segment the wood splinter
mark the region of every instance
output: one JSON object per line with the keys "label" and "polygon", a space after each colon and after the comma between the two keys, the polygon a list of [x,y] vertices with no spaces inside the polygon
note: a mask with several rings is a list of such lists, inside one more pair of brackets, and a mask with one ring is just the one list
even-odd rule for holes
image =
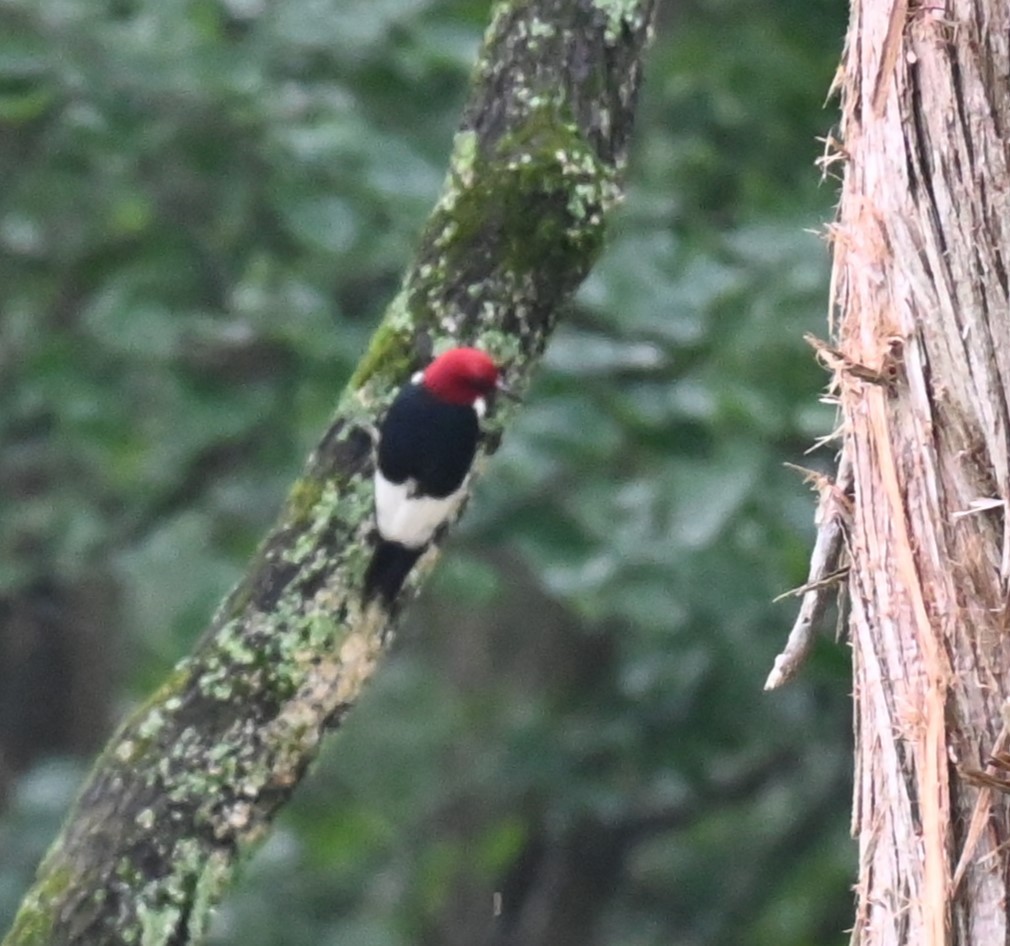
{"label": "wood splinter", "polygon": [[773,667],[764,685],[765,690],[776,689],[795,677],[807,659],[812,649],[815,636],[832,595],[848,573],[848,568],[840,565],[853,485],[853,470],[848,450],[842,449],[834,482],[825,477],[823,485],[819,485],[821,496],[817,511],[818,533],[812,553],[808,579],[803,585],[781,596],[777,600],[790,595],[802,595],[800,610],[789,634],[785,647],[775,659]]}

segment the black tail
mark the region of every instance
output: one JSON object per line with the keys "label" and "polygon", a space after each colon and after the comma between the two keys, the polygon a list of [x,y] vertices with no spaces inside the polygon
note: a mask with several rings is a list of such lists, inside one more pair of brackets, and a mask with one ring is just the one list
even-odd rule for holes
{"label": "black tail", "polygon": [[380,596],[387,607],[392,604],[409,573],[425,548],[409,548],[401,544],[380,539],[367,570],[365,574],[363,599],[366,603],[375,597]]}

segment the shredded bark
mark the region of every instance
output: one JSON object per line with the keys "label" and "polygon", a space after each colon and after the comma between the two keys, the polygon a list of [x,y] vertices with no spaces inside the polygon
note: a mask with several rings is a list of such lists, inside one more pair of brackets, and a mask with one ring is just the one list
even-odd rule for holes
{"label": "shredded bark", "polygon": [[[854,473],[850,585],[856,736],[856,776],[853,829],[860,845],[853,944],[1002,944],[1008,940],[1008,830],[993,788],[957,773],[978,770],[1003,746],[1001,707],[1010,681],[1010,640],[1006,607],[1010,560],[1007,502],[1010,497],[1010,322],[1006,261],[1010,252],[1010,86],[1010,7],[1002,0],[951,0],[944,7],[893,0],[854,0],[841,78],[845,174],[837,221],[831,229],[834,251],[833,294],[837,312],[835,376]],[[846,371],[847,365],[864,366],[871,374]]]}

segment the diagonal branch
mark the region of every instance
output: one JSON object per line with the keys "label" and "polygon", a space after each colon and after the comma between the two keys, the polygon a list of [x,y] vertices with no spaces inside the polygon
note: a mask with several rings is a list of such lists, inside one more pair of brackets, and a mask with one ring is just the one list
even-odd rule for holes
{"label": "diagonal branch", "polygon": [[[398,386],[434,353],[451,344],[478,344],[508,366],[509,381],[522,387],[542,351],[562,305],[586,275],[602,245],[604,217],[617,199],[655,0],[514,0],[497,4],[454,146],[447,181],[403,282],[334,416],[242,582],[226,599],[192,654],[181,662],[154,696],[125,723],[98,760],[60,838],[54,844],[4,944],[183,946],[200,941],[211,908],[230,880],[236,859],[262,836],[312,760],[325,730],[340,724],[384,652],[394,619],[377,605],[363,611],[359,591],[372,542],[372,428]],[[494,452],[508,411],[494,420],[481,452]],[[407,591],[417,586],[432,564],[435,552],[420,565]]]}

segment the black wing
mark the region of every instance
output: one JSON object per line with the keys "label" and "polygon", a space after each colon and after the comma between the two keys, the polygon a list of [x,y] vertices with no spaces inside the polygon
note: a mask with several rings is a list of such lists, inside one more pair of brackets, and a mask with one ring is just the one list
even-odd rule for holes
{"label": "black wing", "polygon": [[460,488],[472,464],[479,437],[479,424],[476,412],[471,406],[448,404],[434,397],[420,385],[410,384],[403,388],[394,401],[380,427],[378,462],[382,474],[393,483],[401,483],[409,478],[417,481],[419,494],[442,499]]}

